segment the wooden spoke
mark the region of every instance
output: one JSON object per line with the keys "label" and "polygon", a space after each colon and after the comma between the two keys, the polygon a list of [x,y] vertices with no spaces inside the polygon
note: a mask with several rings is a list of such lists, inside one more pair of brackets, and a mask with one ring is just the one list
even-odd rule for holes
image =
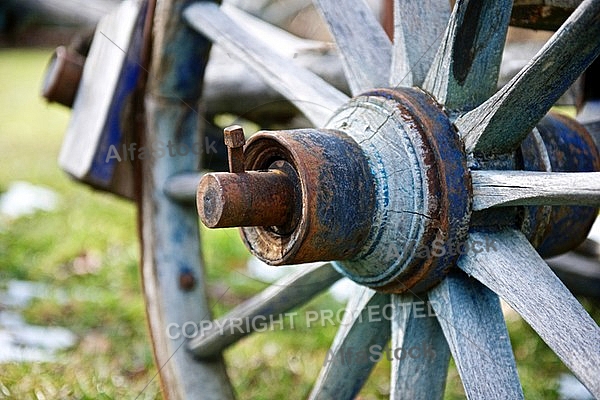
{"label": "wooden spoke", "polygon": [[391,295],[393,315],[391,348],[392,362],[391,393],[390,398],[394,400],[431,399],[442,399],[444,394],[450,351],[436,317],[429,305],[412,295]]}
{"label": "wooden spoke", "polygon": [[477,211],[488,208],[498,206],[533,205],[577,205],[600,206],[600,172],[545,172],[523,171],[472,171],[473,199],[473,210]]}
{"label": "wooden spoke", "polygon": [[190,203],[194,203],[196,199],[197,186],[204,173],[195,172],[195,173],[186,172],[169,178],[165,183],[164,188],[164,193],[172,199],[177,201]]}
{"label": "wooden spoke", "polygon": [[[198,219],[195,207],[172,202],[162,190],[168,178],[186,171],[193,171],[200,161],[196,155],[190,154],[186,157],[147,157],[136,160],[136,176],[135,183],[138,211],[138,228],[142,256],[140,266],[146,313],[156,368],[160,377],[163,396],[169,399],[187,399],[200,397],[216,399],[234,399],[235,395],[227,375],[225,365],[221,357],[208,361],[196,361],[184,348],[185,338],[180,335],[172,336],[168,329],[173,324],[180,326],[190,321],[210,320],[212,308],[206,295],[203,263],[201,258]],[[177,9],[181,2],[168,0],[160,3],[156,13],[162,12],[162,18],[156,18],[153,27],[153,51],[144,98],[144,129],[140,130],[143,145],[153,149],[157,144],[172,143],[176,146],[192,144],[200,127],[197,111],[183,102],[182,97],[195,106],[200,98],[203,70],[211,43],[187,29]],[[113,21],[117,27],[125,21]],[[107,76],[100,75],[95,79],[104,80]]]}
{"label": "wooden spoke", "polygon": [[354,399],[362,387],[380,356],[379,350],[384,350],[390,336],[390,321],[381,315],[374,317],[374,311],[383,314],[385,305],[389,305],[390,297],[364,287],[357,287],[356,292],[348,303],[341,326],[327,355],[317,381],[310,395],[309,399]]}
{"label": "wooden spoke", "polygon": [[342,56],[345,73],[353,95],[359,94],[369,89],[387,86],[391,62],[391,43],[378,20],[364,0],[316,0],[315,2],[326,21],[339,49]]}
{"label": "wooden spoke", "polygon": [[[188,7],[184,12],[184,16],[192,27],[208,37],[215,43],[222,47],[231,56],[239,59],[263,78],[270,85],[298,107],[316,126],[323,126],[335,110],[348,99],[346,95],[334,88],[322,79],[313,73],[297,66],[290,60],[279,55],[263,42],[251,35],[235,22],[216,5],[212,3],[197,3]],[[255,100],[260,103],[260,98]]]}
{"label": "wooden spoke", "polygon": [[430,291],[429,298],[448,342],[468,398],[476,399],[485,398],[495,398],[518,399],[523,397],[509,338],[498,298],[495,294],[475,280],[469,278],[460,271],[453,271],[440,284]]}
{"label": "wooden spoke", "polygon": [[516,148],[519,144],[556,101],[590,64],[600,52],[600,22],[600,0],[585,0],[568,19],[524,69],[519,72],[513,79],[492,97],[475,109],[458,118],[456,125],[464,138],[467,151],[496,154],[508,152]]}
{"label": "wooden spoke", "polygon": [[260,294],[241,304],[220,319],[209,324],[199,326],[198,331],[200,335],[189,342],[188,349],[196,356],[200,358],[211,358],[221,353],[223,349],[251,333],[258,330],[265,330],[269,323],[274,320],[281,321],[282,314],[306,302],[341,278],[340,274],[328,263],[304,267],[296,273],[286,277],[271,285]]}
{"label": "wooden spoke", "polygon": [[421,86],[431,65],[442,38],[444,30],[450,17],[450,3],[445,1],[438,1],[430,0],[426,1],[412,0],[394,0],[394,40],[392,54],[392,66],[389,84],[393,87],[404,86]]}
{"label": "wooden spoke", "polygon": [[513,0],[458,0],[455,4],[447,30],[424,83],[424,88],[451,111],[472,109],[490,97],[496,90],[501,58]]}
{"label": "wooden spoke", "polygon": [[477,232],[471,233],[469,239],[472,243],[484,241],[492,244],[487,252],[475,254],[467,253],[458,260],[459,267],[494,291],[524,318],[565,364],[596,397],[600,397],[600,329],[597,325],[529,243],[522,233],[512,230],[505,230],[494,234]]}

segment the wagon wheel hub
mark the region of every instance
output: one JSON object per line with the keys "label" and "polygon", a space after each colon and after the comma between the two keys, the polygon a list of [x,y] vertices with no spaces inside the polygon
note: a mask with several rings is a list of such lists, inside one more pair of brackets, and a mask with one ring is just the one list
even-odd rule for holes
{"label": "wagon wheel hub", "polygon": [[[594,207],[542,206],[514,208],[512,212],[480,212],[471,222],[473,197],[471,177],[463,144],[448,116],[430,95],[419,89],[376,89],[354,97],[336,111],[324,128],[257,132],[245,146],[241,128],[225,129],[225,140],[229,148],[230,172],[206,174],[198,188],[198,210],[202,220],[209,227],[241,227],[243,241],[254,255],[272,265],[294,264],[318,261],[333,261],[337,270],[359,284],[384,292],[419,292],[430,288],[442,279],[462,253],[494,251],[495,243],[475,243],[467,240],[470,225],[508,226],[519,228],[542,255],[551,256],[575,248],[585,237],[596,214]],[[572,120],[563,117],[547,115],[514,153],[493,160],[471,156],[470,168],[517,169],[540,171],[591,171],[600,169],[600,158],[588,133]]]}
{"label": "wagon wheel hub", "polygon": [[247,246],[260,259],[275,265],[335,260],[338,270],[356,282],[383,291],[398,292],[427,289],[441,279],[457,257],[466,237],[470,217],[471,187],[465,153],[457,134],[445,113],[429,95],[417,89],[378,89],[353,98],[336,112],[324,129],[308,129],[257,133],[248,142],[244,151],[246,172],[213,173],[203,179],[197,192],[200,217],[210,226],[243,226],[242,235]]}

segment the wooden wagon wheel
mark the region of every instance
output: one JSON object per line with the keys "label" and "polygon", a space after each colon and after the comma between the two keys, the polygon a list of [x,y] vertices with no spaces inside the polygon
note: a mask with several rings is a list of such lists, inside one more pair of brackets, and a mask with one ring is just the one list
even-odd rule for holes
{"label": "wooden wagon wheel", "polygon": [[[597,209],[588,207],[600,204],[599,153],[584,130],[563,118],[543,116],[600,52],[600,0],[584,0],[541,51],[512,81],[496,93],[496,80],[513,1],[457,1],[452,11],[434,1],[396,1],[393,45],[362,0],[316,2],[338,44],[353,97],[349,98],[316,76],[279,57],[267,45],[255,40],[216,3],[173,1],[158,2],[158,15],[183,15],[193,28],[251,67],[321,129],[258,133],[245,147],[247,175],[262,188],[281,199],[271,214],[263,201],[260,217],[235,216],[235,208],[254,210],[237,197],[227,197],[210,190],[246,189],[261,196],[239,180],[239,144],[231,137],[233,174],[211,175],[200,186],[199,209],[210,225],[245,225],[243,237],[256,255],[274,264],[328,259],[336,261],[303,268],[232,311],[214,326],[226,326],[237,318],[276,315],[306,301],[344,275],[360,284],[348,304],[344,320],[310,397],[343,399],[355,397],[375,364],[368,356],[347,364],[344,359],[347,350],[385,344],[391,337],[392,347],[407,349],[426,340],[437,356],[428,360],[400,357],[392,361],[391,398],[442,398],[449,358],[453,355],[468,398],[524,398],[498,297],[516,309],[596,398],[600,396],[600,329],[548,267],[537,251],[562,251],[565,232],[576,241],[585,236]],[[227,398],[233,396],[220,357],[221,351],[252,331],[210,329],[188,343],[167,337],[168,324],[204,320],[210,315],[201,284],[197,251],[197,225],[193,210],[169,200],[162,189],[171,176],[194,169],[193,161],[165,157],[145,164],[142,221],[144,287],[155,352],[165,390],[169,398]],[[198,119],[187,105],[201,97],[199,79],[209,43],[180,27],[177,19],[160,20],[146,102],[149,139],[187,143]],[[419,319],[409,305],[428,299],[437,316]],[[391,310],[391,319],[368,320],[372,306]],[[449,252],[447,243],[474,249],[488,243],[488,251]],[[566,148],[558,143],[562,137],[569,137]]]}

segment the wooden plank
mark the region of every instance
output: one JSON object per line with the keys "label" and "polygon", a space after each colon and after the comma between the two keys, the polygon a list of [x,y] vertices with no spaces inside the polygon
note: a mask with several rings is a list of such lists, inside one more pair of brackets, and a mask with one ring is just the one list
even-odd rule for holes
{"label": "wooden plank", "polygon": [[[179,325],[211,319],[211,312],[205,291],[203,265],[200,255],[198,217],[194,206],[174,203],[164,192],[164,183],[172,176],[195,169],[200,164],[199,155],[191,153],[181,157],[150,157],[140,161],[141,197],[139,203],[139,226],[142,253],[141,272],[148,322],[155,360],[161,381],[163,397],[167,399],[233,399],[234,395],[221,357],[207,362],[197,360],[184,349],[184,336],[170,337],[169,324]],[[151,147],[161,142],[191,147],[197,139],[200,119],[196,105],[200,96],[204,68],[211,42],[186,27],[178,10],[189,4],[190,0],[162,0],[157,2],[153,54],[145,101],[146,131],[141,144]]]}
{"label": "wooden plank", "polygon": [[501,59],[513,0],[458,0],[455,4],[445,36],[422,86],[450,111],[469,110],[477,106],[490,97],[496,90]]}
{"label": "wooden plank", "polygon": [[[203,95],[207,116],[222,113],[231,113],[256,122],[263,126],[273,122],[287,121],[293,116],[299,113],[296,108],[274,89],[269,86],[258,76],[254,75],[250,69],[241,62],[233,62],[230,56],[216,45],[211,51],[211,55],[206,71]],[[278,29],[281,43],[277,50],[286,49],[279,54],[292,59],[298,65],[311,71],[344,93],[350,93],[340,58],[336,48],[326,43],[301,40]],[[542,45],[537,48],[533,45],[523,46],[509,43],[506,47],[500,71],[499,84],[505,84],[528,62]],[[420,85],[431,63],[426,58],[434,56],[441,37],[437,43],[433,45],[426,54],[413,54],[424,57],[414,59],[417,68],[427,65],[420,78],[414,78],[419,72],[413,68],[414,85]],[[574,105],[574,94],[571,89],[559,100],[562,104]],[[409,76],[401,82],[402,77],[397,80],[390,80],[390,86],[412,86]],[[267,37],[274,34],[269,28],[256,36]],[[256,98],[263,100],[265,104],[257,109]],[[417,39],[425,35],[414,35]],[[419,47],[415,43],[410,49]]]}
{"label": "wooden plank", "polygon": [[391,87],[406,86],[404,87],[421,86],[437,52],[450,16],[450,3],[445,1],[427,0],[394,0],[394,38],[392,54],[392,65],[389,83]]}
{"label": "wooden plank", "polygon": [[496,247],[486,252],[466,254],[457,260],[459,267],[495,292],[523,317],[565,364],[590,391],[595,397],[600,397],[600,328],[541,258],[522,233],[512,230],[504,230],[497,233],[472,232],[468,241],[493,241]]}
{"label": "wooden plank", "polygon": [[473,210],[477,211],[492,207],[503,206],[528,205],[577,205],[600,206],[600,172],[548,172],[526,171],[471,171],[473,194]]}
{"label": "wooden plank", "polygon": [[[443,398],[450,356],[450,350],[436,317],[429,306],[419,297],[409,294],[402,295],[392,295],[391,299],[393,312],[391,349],[393,350],[391,386],[390,400],[396,400],[429,399],[434,400]],[[396,349],[403,349],[397,354]]]}
{"label": "wooden plank", "polygon": [[200,335],[189,342],[188,349],[196,356],[202,358],[210,358],[219,354],[222,350],[255,331],[263,329],[275,316],[277,320],[283,319],[282,314],[308,301],[342,277],[330,264],[326,263],[309,266],[299,266],[297,272],[276,282],[259,294],[236,307],[220,319],[209,324],[204,329],[202,325],[198,328]]}
{"label": "wooden plank", "polygon": [[380,87],[387,87],[390,73],[391,57],[391,42],[365,0],[348,0],[341,2],[337,0],[316,0],[315,3],[327,23],[341,54],[345,72],[353,95],[357,95],[369,89]]}
{"label": "wooden plank", "polygon": [[[378,293],[365,287],[357,287],[356,291],[349,300],[343,320],[325,360],[316,383],[309,397],[312,400],[337,399],[335,400],[354,399],[362,387],[379,357],[378,349],[383,349],[386,345],[390,336],[390,320],[381,315],[384,306],[388,305],[390,300],[389,295]],[[375,319],[373,316],[374,310],[380,314]]]}
{"label": "wooden plank", "polygon": [[[238,58],[258,74],[270,85],[291,101],[317,126],[324,126],[335,110],[346,101],[348,97],[314,74],[302,68],[298,67],[275,52],[261,40],[251,35],[222,11],[216,4],[205,2],[199,2],[190,6],[184,11],[184,15],[189,24],[195,29],[208,37],[215,43],[222,47],[230,56]],[[259,104],[261,99],[256,99]]]}
{"label": "wooden plank", "polygon": [[585,0],[568,19],[524,69],[519,72],[512,80],[492,97],[475,109],[458,118],[455,123],[465,141],[467,152],[493,153],[497,154],[513,151],[548,111],[556,101],[600,53],[600,22],[600,0]]}
{"label": "wooden plank", "polygon": [[268,22],[277,26],[286,26],[287,23],[299,13],[311,6],[310,0],[287,0],[284,2],[277,0],[228,0],[226,4],[231,4],[238,8],[243,10]]}
{"label": "wooden plank", "polygon": [[429,292],[429,298],[448,342],[468,399],[522,399],[523,395],[508,334],[497,295],[473,279],[468,278],[462,271],[453,271],[437,286]]}
{"label": "wooden plank", "polygon": [[101,20],[96,29],[73,106],[72,114],[59,155],[59,163],[62,169],[76,179],[100,189],[112,192],[128,198],[134,198],[132,161],[126,158],[121,144],[132,135],[131,96],[139,79],[145,10],[140,1],[128,0],[122,2],[113,12]]}

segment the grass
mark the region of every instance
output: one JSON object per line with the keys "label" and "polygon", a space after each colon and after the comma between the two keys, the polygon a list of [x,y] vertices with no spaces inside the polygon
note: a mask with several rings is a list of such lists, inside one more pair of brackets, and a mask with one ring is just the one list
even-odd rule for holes
{"label": "grass", "polygon": [[[66,299],[38,299],[28,305],[22,313],[30,324],[66,326],[78,335],[79,341],[75,347],[63,352],[55,362],[33,363],[6,363],[0,367],[0,398],[33,399],[73,398],[77,399],[134,398],[161,399],[147,331],[138,270],[138,248],[135,224],[135,210],[132,204],[73,182],[59,170],[56,159],[69,116],[68,110],[54,105],[48,106],[38,96],[42,71],[51,52],[45,50],[2,50],[0,57],[0,193],[12,182],[22,180],[49,187],[61,195],[60,208],[51,212],[41,212],[12,221],[0,221],[0,282],[16,279],[42,282],[67,294]],[[225,352],[228,370],[240,399],[305,399],[317,375],[327,349],[336,331],[337,326],[309,327],[300,318],[295,329],[277,329],[253,336]],[[234,230],[210,231],[202,230],[207,279],[212,299],[229,287],[228,294],[214,309],[219,316],[267,285],[244,275],[244,268],[248,255]],[[519,317],[511,314],[507,321],[527,399],[557,399],[557,377],[566,368]],[[388,397],[390,362],[382,361],[377,367],[360,395],[360,399],[379,399]],[[456,369],[452,366],[449,373],[446,399],[465,398]],[[338,309],[342,306],[325,293],[307,304],[302,310]],[[599,307],[586,304],[597,320]]]}

